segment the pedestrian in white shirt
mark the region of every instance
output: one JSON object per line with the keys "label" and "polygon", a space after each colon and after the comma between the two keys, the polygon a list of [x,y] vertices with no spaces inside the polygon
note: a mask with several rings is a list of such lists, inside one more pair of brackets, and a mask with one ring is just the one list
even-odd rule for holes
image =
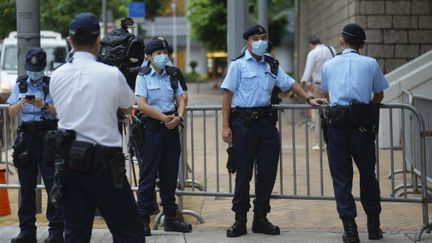
{"label": "pedestrian in white shirt", "polygon": [[[315,36],[311,36],[309,40],[309,44],[311,49],[308,53],[304,73],[301,80],[302,84],[307,84],[307,90],[311,91],[313,96],[316,98],[325,98],[325,93],[320,90],[321,78],[321,74],[322,68],[324,63],[334,57],[336,52],[334,48],[326,45],[322,44],[319,38]],[[316,108],[312,112],[312,120],[315,130],[314,134],[315,140],[315,144],[311,149],[316,150],[324,149],[324,143],[321,148],[319,140],[320,139],[319,132],[320,121],[319,112]]]}

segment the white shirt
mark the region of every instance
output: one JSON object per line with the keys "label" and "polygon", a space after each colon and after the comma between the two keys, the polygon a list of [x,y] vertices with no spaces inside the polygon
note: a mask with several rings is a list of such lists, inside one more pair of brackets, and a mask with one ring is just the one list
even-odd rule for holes
{"label": "white shirt", "polygon": [[77,135],[77,140],[113,147],[121,147],[122,142],[117,123],[117,112],[118,108],[130,108],[136,101],[135,95],[128,85],[125,78],[117,68],[96,61],[96,57],[90,53],[86,52],[75,52],[71,63],[66,63],[53,72],[50,83],[49,92],[55,104],[59,120],[58,127],[62,129],[75,130]]}
{"label": "white shirt", "polygon": [[[318,44],[317,46],[308,53],[307,58],[306,64],[303,76],[301,80],[304,81],[308,81],[312,78],[312,82],[320,82],[321,78],[321,75],[323,64],[327,61],[334,57],[328,47],[322,44]],[[333,47],[329,47],[333,49],[333,54],[335,55],[336,53]]]}

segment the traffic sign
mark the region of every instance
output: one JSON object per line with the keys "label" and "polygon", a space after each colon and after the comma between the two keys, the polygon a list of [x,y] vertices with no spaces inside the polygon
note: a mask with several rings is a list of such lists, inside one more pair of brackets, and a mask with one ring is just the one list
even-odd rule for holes
{"label": "traffic sign", "polygon": [[145,18],[145,6],[144,2],[130,2],[128,5],[128,17],[135,18]]}

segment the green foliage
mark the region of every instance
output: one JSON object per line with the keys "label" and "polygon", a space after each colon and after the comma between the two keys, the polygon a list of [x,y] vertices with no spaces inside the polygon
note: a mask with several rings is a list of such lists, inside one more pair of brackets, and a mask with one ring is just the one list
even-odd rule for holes
{"label": "green foliage", "polygon": [[[193,38],[202,42],[205,47],[210,50],[226,50],[227,48],[226,38],[227,32],[227,1],[231,0],[187,0],[188,18],[191,24]],[[293,0],[268,0],[267,4],[268,10],[269,36],[274,45],[278,45],[285,33],[285,28],[287,24],[287,16],[289,9],[293,7]],[[258,17],[258,7],[257,1],[249,1],[249,10],[250,14],[249,19],[250,24],[258,22],[257,15]]]}
{"label": "green foliage", "polygon": [[186,82],[202,82],[206,80],[207,80],[208,76],[204,74],[200,74],[195,72],[187,72],[189,73],[184,73],[184,75]]}
{"label": "green foliage", "polygon": [[205,47],[210,50],[225,50],[227,47],[226,39],[227,23],[227,1],[213,0],[187,0],[188,18],[192,28],[192,36],[196,39],[202,42]]}
{"label": "green foliage", "polygon": [[14,0],[0,0],[0,24],[1,22],[0,29],[0,39],[7,37],[8,33],[14,30],[16,30],[16,1]]}

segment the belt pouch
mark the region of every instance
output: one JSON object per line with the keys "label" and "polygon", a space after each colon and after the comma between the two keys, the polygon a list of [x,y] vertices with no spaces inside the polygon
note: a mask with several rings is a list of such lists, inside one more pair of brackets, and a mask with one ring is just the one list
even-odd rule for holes
{"label": "belt pouch", "polygon": [[68,163],[69,163],[69,168],[74,171],[84,172],[85,173],[90,172],[92,166],[94,151],[94,145],[91,143],[80,141],[75,141],[72,146],[70,151],[70,155]]}

